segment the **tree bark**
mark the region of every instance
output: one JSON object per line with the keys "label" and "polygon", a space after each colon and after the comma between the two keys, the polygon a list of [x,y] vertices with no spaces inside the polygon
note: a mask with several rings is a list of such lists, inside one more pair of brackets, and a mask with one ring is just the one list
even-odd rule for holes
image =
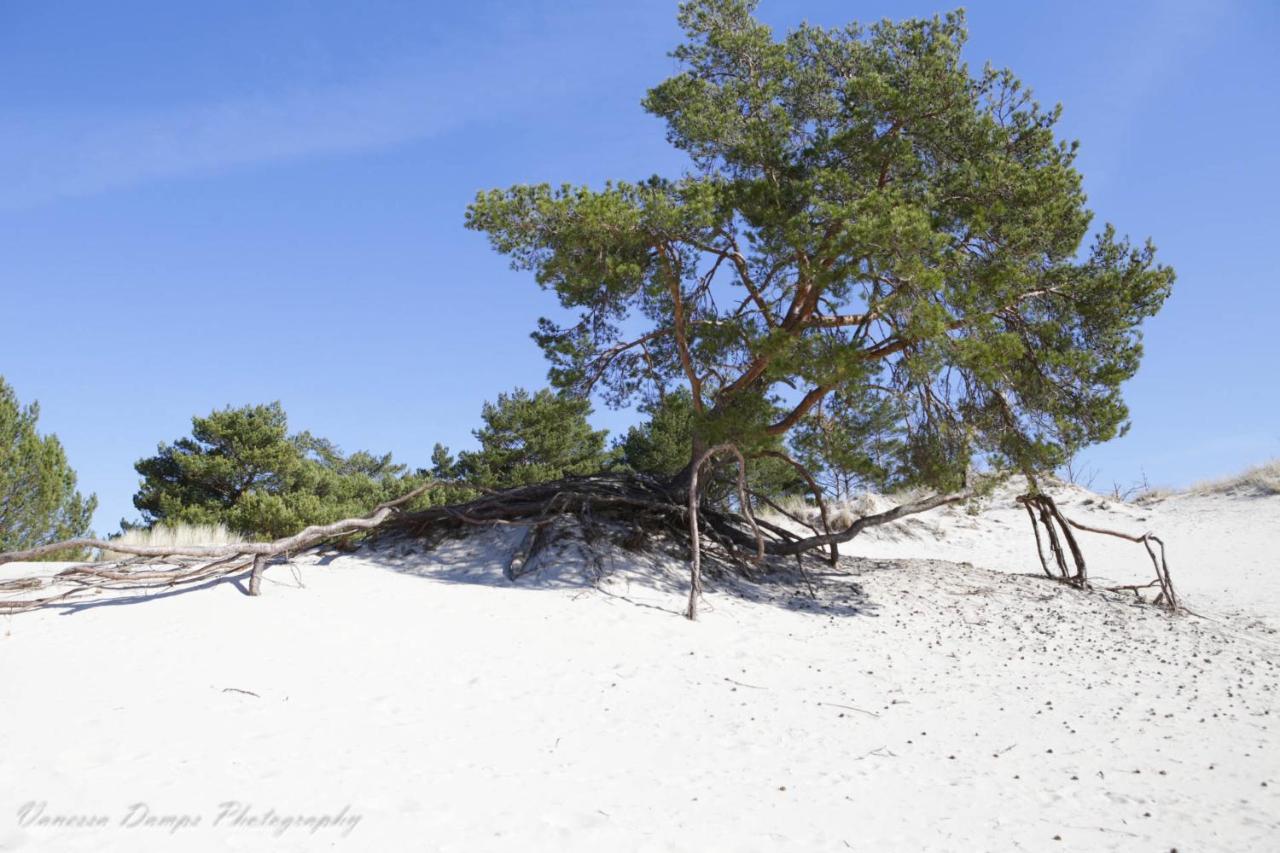
{"label": "tree bark", "polygon": [[254,555],[252,572],[250,578],[248,595],[256,597],[260,595],[260,590],[262,575],[266,565],[267,557],[261,554]]}
{"label": "tree bark", "polygon": [[699,475],[704,466],[717,454],[730,453],[736,458],[738,469],[738,491],[742,512],[749,522],[755,535],[757,551],[756,561],[763,561],[765,554],[764,538],[754,518],[746,485],[746,468],[744,456],[735,445],[726,443],[706,450],[693,462],[690,486],[688,490],[688,509],[691,553],[691,587],[686,615],[688,619],[695,620],[697,615],[697,603],[702,594],[701,553],[698,517],[700,500]]}

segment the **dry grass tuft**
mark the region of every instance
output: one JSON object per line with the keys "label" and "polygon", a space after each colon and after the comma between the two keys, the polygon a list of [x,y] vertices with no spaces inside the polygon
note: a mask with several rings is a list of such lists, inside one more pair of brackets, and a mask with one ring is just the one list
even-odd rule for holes
{"label": "dry grass tuft", "polygon": [[1140,505],[1146,505],[1162,501],[1177,494],[1176,490],[1168,487],[1161,486],[1147,489],[1138,494],[1133,500],[1133,503]]}
{"label": "dry grass tuft", "polygon": [[[247,541],[240,535],[232,532],[220,524],[180,524],[172,526],[158,525],[150,529],[138,529],[130,530],[113,540],[127,545],[152,546],[220,545],[241,543]],[[101,561],[124,559],[127,555],[112,551],[103,551],[99,557]]]}
{"label": "dry grass tuft", "polygon": [[1193,486],[1189,491],[1194,494],[1206,495],[1215,494],[1263,496],[1280,495],[1280,459],[1275,459],[1251,468],[1236,476],[1199,483]]}
{"label": "dry grass tuft", "polygon": [[[832,530],[837,531],[845,530],[860,518],[882,512],[912,498],[912,493],[903,493],[889,497],[867,492],[848,500],[827,500],[828,517]],[[776,502],[786,511],[816,527],[821,525],[821,513],[818,507],[809,499],[803,496],[796,495],[782,498]],[[767,516],[775,516],[772,511],[766,509],[761,513]]]}

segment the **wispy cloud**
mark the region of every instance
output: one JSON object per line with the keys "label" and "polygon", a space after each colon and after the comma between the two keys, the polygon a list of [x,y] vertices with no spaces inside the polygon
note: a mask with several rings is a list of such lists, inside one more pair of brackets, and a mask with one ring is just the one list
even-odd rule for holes
{"label": "wispy cloud", "polygon": [[[302,88],[139,115],[77,116],[38,120],[0,121],[0,208],[27,208],[61,198],[87,195],[161,179],[221,171],[249,165],[386,148],[447,132],[467,123],[539,105],[562,93],[570,76],[548,67],[546,75],[513,75],[496,50],[447,69],[402,68],[351,84],[325,88]],[[526,57],[535,45],[521,44]],[[557,51],[533,50],[555,58]]]}

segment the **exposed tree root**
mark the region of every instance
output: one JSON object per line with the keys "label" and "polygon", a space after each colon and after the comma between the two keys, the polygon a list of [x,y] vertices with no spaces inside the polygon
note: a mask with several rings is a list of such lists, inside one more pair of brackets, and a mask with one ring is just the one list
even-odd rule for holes
{"label": "exposed tree root", "polygon": [[[86,564],[69,567],[49,578],[21,578],[4,582],[3,590],[65,589],[47,596],[0,601],[0,614],[32,610],[109,590],[139,590],[187,586],[236,573],[252,565],[248,594],[252,596],[260,595],[261,576],[269,560],[277,556],[298,553],[330,540],[376,529],[396,514],[399,508],[440,484],[429,484],[376,507],[368,516],[309,527],[290,537],[263,543],[240,543],[212,546],[175,545],[141,546],[91,538],[80,538],[20,551],[0,554],[0,564],[35,559],[71,548],[109,550],[130,555],[127,559],[98,564]],[[144,568],[163,563],[167,568]]]}
{"label": "exposed tree root", "polygon": [[[1044,493],[1023,495],[1017,498],[1027,511],[1035,534],[1037,554],[1047,576],[1082,588],[1089,586],[1085,559],[1071,529],[1116,537],[1144,545],[1155,569],[1155,580],[1148,583],[1105,587],[1110,591],[1132,591],[1141,599],[1140,590],[1158,587],[1160,592],[1153,603],[1176,613],[1183,609],[1177,596],[1169,571],[1163,541],[1152,533],[1137,535],[1081,524],[1063,515],[1051,497]],[[1060,576],[1055,578],[1045,557],[1040,531],[1041,523],[1046,530],[1050,548]],[[1069,546],[1075,568],[1074,573],[1069,570],[1065,554],[1058,536],[1058,530]],[[1153,547],[1153,543],[1159,548],[1159,555]]]}
{"label": "exposed tree root", "polygon": [[[827,505],[823,493],[813,476],[802,464],[786,454],[779,451],[767,451],[759,455],[781,459],[793,467],[806,482],[818,506],[824,534],[831,534]],[[834,541],[829,544],[829,561],[832,566],[837,566],[839,559],[838,544]],[[788,517],[795,518],[788,513]],[[804,525],[813,529],[810,525]]]}
{"label": "exposed tree root", "polygon": [[[129,555],[125,560],[77,565],[49,577],[19,577],[0,582],[0,592],[14,596],[0,602],[0,613],[15,613],[68,602],[109,590],[152,590],[185,587],[249,570],[248,594],[259,595],[264,571],[273,560],[357,535],[389,533],[422,538],[471,526],[520,525],[530,529],[506,569],[512,580],[527,571],[532,558],[553,537],[542,529],[567,516],[577,520],[587,541],[601,534],[603,521],[617,522],[630,532],[620,544],[636,549],[655,534],[690,546],[691,572],[689,616],[694,618],[702,584],[703,555],[709,545],[718,550],[723,560],[751,578],[753,567],[769,556],[795,557],[811,590],[812,584],[803,568],[803,556],[850,540],[867,528],[965,499],[965,494],[937,495],[862,518],[843,530],[833,531],[825,521],[821,532],[806,524],[814,534],[807,536],[754,517],[752,498],[772,503],[746,489],[745,460],[734,445],[720,445],[704,453],[693,472],[692,488],[680,489],[655,478],[632,474],[607,474],[579,477],[499,491],[475,490],[480,496],[462,503],[404,512],[404,506],[433,488],[457,483],[435,482],[375,508],[368,516],[309,527],[295,535],[274,541],[205,546],[126,545],[115,541],[81,538],[0,555],[0,563],[33,560],[68,549],[105,549]],[[738,512],[694,498],[703,472],[718,457],[727,457],[737,466]]]}
{"label": "exposed tree root", "polygon": [[697,614],[697,603],[702,594],[701,555],[698,518],[700,499],[699,478],[702,470],[716,455],[732,454],[737,462],[737,484],[740,506],[755,535],[757,549],[756,562],[764,561],[765,553],[765,540],[752,512],[746,485],[746,470],[745,459],[734,444],[722,444],[705,451],[694,463],[688,495],[688,508],[691,567],[690,595],[686,613],[687,619],[694,620]]}
{"label": "exposed tree root", "polygon": [[[723,444],[704,452],[693,467],[690,487],[681,495],[674,494],[670,484],[647,476],[612,474],[573,478],[487,494],[466,503],[448,507],[434,507],[395,518],[384,529],[422,537],[440,529],[461,524],[546,524],[557,515],[619,519],[630,526],[629,542],[644,541],[647,532],[657,532],[688,544],[691,564],[688,618],[695,618],[702,589],[702,561],[707,544],[716,544],[727,561],[737,564],[749,578],[752,565],[769,556],[803,556],[818,549],[847,542],[867,528],[966,499],[967,494],[936,495],[857,520],[846,529],[803,536],[755,517],[751,509],[753,494],[745,487],[745,461],[734,444]],[[731,456],[737,467],[739,513],[691,498],[700,491],[703,470],[718,456]],[[516,559],[523,564],[526,560],[517,548]]]}

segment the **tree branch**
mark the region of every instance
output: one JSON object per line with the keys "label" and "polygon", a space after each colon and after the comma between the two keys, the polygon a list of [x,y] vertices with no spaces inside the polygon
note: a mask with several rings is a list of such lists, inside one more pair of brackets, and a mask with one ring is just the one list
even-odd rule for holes
{"label": "tree branch", "polygon": [[850,541],[866,528],[885,524],[906,516],[920,513],[968,499],[971,495],[967,492],[935,495],[925,499],[902,505],[881,513],[860,518],[843,531],[816,536],[785,543],[772,543],[769,549],[770,553],[784,555],[793,555],[817,547]]}

